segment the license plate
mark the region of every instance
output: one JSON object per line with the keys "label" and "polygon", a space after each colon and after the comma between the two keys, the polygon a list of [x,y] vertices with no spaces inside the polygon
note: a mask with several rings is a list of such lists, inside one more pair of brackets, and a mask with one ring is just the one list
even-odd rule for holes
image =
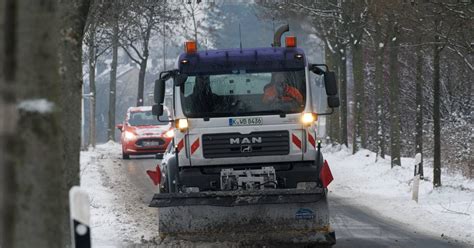
{"label": "license plate", "polygon": [[159,142],[153,141],[144,141],[143,144],[143,146],[159,146],[160,144]]}
{"label": "license plate", "polygon": [[263,119],[258,117],[256,118],[230,118],[229,121],[229,126],[245,126],[258,125],[262,125],[263,123]]}

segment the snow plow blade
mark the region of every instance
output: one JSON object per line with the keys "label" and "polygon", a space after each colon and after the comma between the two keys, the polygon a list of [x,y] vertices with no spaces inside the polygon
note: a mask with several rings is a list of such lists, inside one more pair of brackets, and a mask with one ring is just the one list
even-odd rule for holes
{"label": "snow plow blade", "polygon": [[159,207],[159,230],[161,238],[171,237],[193,241],[245,241],[253,244],[257,243],[272,244],[301,244],[306,245],[310,244],[331,245],[335,243],[335,236],[329,224],[329,212],[324,189],[305,190],[297,189],[276,189],[274,190],[252,191],[235,191],[213,192],[185,193],[155,194],[149,207]]}

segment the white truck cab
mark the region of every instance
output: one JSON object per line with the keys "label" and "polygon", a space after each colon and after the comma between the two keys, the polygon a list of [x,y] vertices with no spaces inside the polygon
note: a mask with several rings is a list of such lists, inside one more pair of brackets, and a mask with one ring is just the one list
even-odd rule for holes
{"label": "white truck cab", "polygon": [[[159,117],[162,113],[166,80],[173,80],[172,118],[175,126],[174,138],[160,165],[162,175],[161,194],[155,195],[152,206],[160,207],[160,226],[168,233],[189,233],[210,230],[208,225],[196,225],[194,229],[182,217],[175,219],[176,208],[188,212],[198,210],[189,206],[198,205],[209,207],[207,220],[214,218],[215,222],[232,221],[231,215],[226,214],[226,204],[242,204],[243,195],[248,198],[257,197],[249,205],[264,205],[271,208],[281,211],[282,204],[286,203],[289,211],[295,211],[281,217],[287,221],[293,213],[297,218],[314,218],[311,225],[325,227],[323,234],[318,231],[318,240],[331,240],[326,202],[319,199],[325,197],[326,191],[320,177],[323,159],[318,147],[315,124],[318,115],[330,113],[317,113],[313,107],[316,100],[312,95],[314,84],[309,80],[310,72],[324,78],[329,108],[339,107],[335,75],[324,65],[309,64],[303,50],[297,47],[295,37],[286,37],[286,47],[277,46],[286,26],[276,33],[273,47],[197,51],[197,44],[192,41],[185,44],[185,52],[179,56],[177,69],[161,73],[155,85],[155,104],[152,111]],[[247,206],[233,212],[244,218],[249,218],[249,212],[260,211]],[[309,225],[298,222],[293,227],[307,229]],[[276,223],[273,215],[271,226],[281,226],[280,218]],[[203,213],[193,213],[188,218],[203,217]],[[314,215],[312,208],[317,208],[318,215]],[[309,205],[302,209],[302,202]],[[173,222],[173,226],[163,221]]]}

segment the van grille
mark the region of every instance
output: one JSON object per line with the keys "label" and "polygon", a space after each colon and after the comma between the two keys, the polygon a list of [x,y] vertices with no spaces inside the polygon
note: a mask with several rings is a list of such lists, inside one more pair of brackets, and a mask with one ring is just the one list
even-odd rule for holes
{"label": "van grille", "polygon": [[203,150],[203,154],[204,158],[214,158],[237,157],[262,156],[275,155],[285,155],[289,154],[289,131],[272,131],[270,132],[253,132],[249,134],[232,133],[218,134],[205,134],[202,136]]}

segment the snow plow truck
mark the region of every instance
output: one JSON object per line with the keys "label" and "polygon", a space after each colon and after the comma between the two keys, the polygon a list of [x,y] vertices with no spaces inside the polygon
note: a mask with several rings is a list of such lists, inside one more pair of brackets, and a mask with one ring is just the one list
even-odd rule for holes
{"label": "snow plow truck", "polygon": [[[244,241],[250,244],[304,245],[331,246],[335,243],[335,234],[329,224],[329,211],[326,197],[328,184],[333,179],[328,166],[321,153],[316,131],[317,116],[331,114],[339,104],[335,74],[325,64],[309,64],[303,50],[297,47],[296,36],[285,36],[285,45],[281,46],[282,35],[289,30],[289,25],[283,25],[275,33],[272,46],[264,48],[242,48],[198,51],[196,41],[185,42],[185,52],[179,56],[176,69],[162,72],[155,84],[153,112],[158,118],[162,115],[166,84],[168,94],[172,87],[171,118],[174,128],[174,137],[155,173],[148,171],[150,176],[160,188],[160,193],[154,195],[149,207],[159,208],[159,231],[162,238],[168,237],[196,241]],[[314,106],[317,98],[312,95],[314,84],[310,77],[319,77],[324,84],[327,98],[328,113],[316,113]]]}

